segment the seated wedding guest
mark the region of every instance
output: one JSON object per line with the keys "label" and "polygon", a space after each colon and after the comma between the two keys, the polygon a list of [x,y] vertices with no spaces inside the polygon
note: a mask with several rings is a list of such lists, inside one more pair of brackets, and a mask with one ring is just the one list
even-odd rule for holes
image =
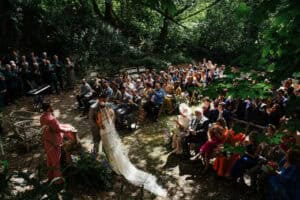
{"label": "seated wedding guest", "polygon": [[142,97],[146,99],[147,100],[149,100],[149,97],[152,92],[153,94],[153,89],[150,83],[148,82],[145,83],[145,88],[144,88]]}
{"label": "seated wedding guest", "polygon": [[272,124],[276,126],[276,128],[278,128],[280,124],[280,120],[282,116],[281,110],[280,109],[280,105],[276,103],[271,107],[271,108],[268,114],[268,121],[271,125]]}
{"label": "seated wedding guest", "polygon": [[231,172],[231,176],[236,179],[241,178],[238,180],[243,182],[243,178],[242,178],[246,170],[252,168],[257,165],[258,160],[258,156],[259,156],[261,151],[261,147],[258,142],[258,133],[256,132],[251,132],[249,135],[249,140],[246,144],[246,151],[244,155],[238,160],[237,161],[232,168]]}
{"label": "seated wedding guest", "polygon": [[203,100],[203,104],[202,109],[203,115],[209,119],[210,118],[211,104],[210,106],[211,102],[210,99],[207,97],[206,96]]}
{"label": "seated wedding guest", "polygon": [[219,101],[216,99],[212,102],[213,108],[211,108],[209,114],[208,113],[209,117],[210,123],[215,123],[217,120],[219,116],[218,105],[219,105]]}
{"label": "seated wedding guest", "polygon": [[106,94],[108,99],[112,99],[113,95],[113,89],[111,88],[109,83],[108,82],[104,82],[103,87],[103,89]]}
{"label": "seated wedding guest", "polygon": [[283,132],[284,134],[281,139],[280,148],[285,152],[286,152],[292,147],[296,144],[296,138],[297,132],[291,132],[287,130],[284,130]]}
{"label": "seated wedding guest", "polygon": [[262,141],[260,145],[261,147],[261,153],[264,157],[268,158],[268,160],[276,162],[279,162],[282,157],[284,156],[285,152],[284,150],[280,148],[280,145],[269,142],[273,137],[275,137],[277,131],[275,126],[271,124],[270,123],[266,129],[265,137],[266,135],[266,141]]}
{"label": "seated wedding guest", "polygon": [[224,118],[226,122],[226,126],[229,127],[230,125],[231,115],[230,111],[225,108],[225,103],[223,102],[219,102],[221,103],[218,103],[217,109],[212,110],[210,114],[211,123],[215,122],[217,119]]}
{"label": "seated wedding guest", "polygon": [[177,129],[175,131],[173,134],[172,139],[172,145],[173,151],[171,152],[177,154],[181,154],[183,153],[182,144],[182,138],[187,136],[188,130],[190,124],[191,118],[190,119],[191,111],[191,110],[187,104],[183,103],[181,105],[180,103],[179,109],[180,115],[178,115],[176,121],[175,119]]}
{"label": "seated wedding guest", "polygon": [[181,85],[180,87],[180,82],[178,81],[177,80],[174,84],[174,88],[175,94],[176,96],[180,96],[182,92]]}
{"label": "seated wedding guest", "polygon": [[299,172],[300,162],[299,157],[300,159],[300,154],[298,150],[290,149],[286,154],[285,159],[280,163],[279,168],[280,166],[280,170],[279,172],[273,171],[268,172],[271,174],[268,178],[268,191],[267,196],[266,198],[271,200],[275,199],[279,199],[292,200],[300,199],[300,176]]}
{"label": "seated wedding guest", "polygon": [[138,90],[134,89],[131,93],[132,93],[132,101],[129,103],[132,103],[137,106],[139,106],[141,103],[142,98],[139,96]]}
{"label": "seated wedding guest", "polygon": [[209,120],[204,116],[202,115],[201,110],[200,108],[196,108],[194,112],[195,112],[195,115],[192,119],[190,123],[187,136],[183,137],[182,142],[182,146],[184,154],[189,157],[191,156],[190,154],[189,145],[193,143],[198,145],[201,146],[207,141],[207,133],[209,124]]}
{"label": "seated wedding guest", "polygon": [[[229,177],[233,166],[235,163],[240,157],[241,156],[237,153],[229,153],[225,151],[221,152],[220,151],[214,162],[213,168],[217,173],[218,176],[222,176]],[[246,135],[242,133],[236,133],[231,129],[226,129],[223,138],[223,146],[237,146],[242,144],[246,137]]]}
{"label": "seated wedding guest", "polygon": [[93,91],[93,90],[90,85],[89,85],[85,79],[82,79],[80,87],[80,91],[78,95],[76,96],[78,104],[79,107],[83,107],[88,106],[86,100],[87,102],[87,100],[91,95],[92,97]]}
{"label": "seated wedding guest", "polygon": [[136,81],[135,88],[140,96],[142,95],[144,87],[143,83],[141,79],[137,79]]}
{"label": "seated wedding guest", "polygon": [[113,91],[112,102],[114,103],[121,102],[122,97],[122,93],[121,92],[118,88],[116,83],[114,82],[112,82],[111,87]]}
{"label": "seated wedding guest", "polygon": [[285,106],[286,108],[287,100],[288,100],[285,95],[285,91],[283,89],[279,89],[277,92],[275,100],[276,103],[279,104],[279,105],[282,110]]}
{"label": "seated wedding guest", "polygon": [[214,151],[219,144],[221,144],[222,139],[224,132],[225,129],[222,126],[215,124],[208,130],[208,141],[203,144],[200,149],[198,154],[192,158],[190,159],[193,160],[197,159],[201,156],[202,156],[204,164],[204,168],[203,173],[204,173],[208,170],[209,166],[209,161],[212,156]]}
{"label": "seated wedding guest", "polygon": [[118,102],[116,103],[121,104],[126,104],[130,102],[131,100],[132,102],[132,98],[133,98],[131,94],[127,89],[126,87],[121,87],[121,100]]}

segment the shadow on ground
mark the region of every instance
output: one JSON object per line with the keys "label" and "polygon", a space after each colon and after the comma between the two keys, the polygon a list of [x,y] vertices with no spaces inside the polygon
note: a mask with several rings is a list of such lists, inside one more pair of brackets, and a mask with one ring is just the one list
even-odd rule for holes
{"label": "shadow on ground", "polygon": [[[131,133],[122,134],[122,140],[124,144],[124,151],[128,152],[131,161],[139,168],[155,175],[162,186],[167,189],[169,195],[168,199],[176,200],[183,199],[199,200],[220,199],[226,200],[245,199],[257,199],[256,195],[244,188],[238,188],[232,182],[216,177],[214,172],[209,172],[205,175],[201,175],[202,165],[200,162],[192,162],[174,154],[170,154],[167,149],[165,144],[163,135],[164,131],[171,126],[174,120],[174,116],[165,116],[157,123],[146,123],[139,129]],[[76,108],[74,92],[69,92],[60,96],[54,95],[49,96],[47,99],[51,99],[55,110],[55,114],[61,123],[70,123],[78,129],[78,134],[86,151],[90,151],[92,147],[92,137],[90,133],[87,118],[79,116],[82,114]],[[118,199],[141,199],[142,195],[144,199],[163,199],[153,195],[146,191],[141,191],[141,189],[130,184],[118,176],[112,191],[106,192],[98,192],[97,188],[90,189],[84,188],[74,191],[75,199],[109,199],[113,200]],[[10,163],[10,168],[16,170],[32,170],[44,161],[44,153],[41,145],[33,151],[26,153],[20,158],[17,153],[12,153],[6,156]],[[19,100],[17,105],[10,106],[5,111],[6,114],[16,110],[32,110],[32,98],[26,97]],[[39,113],[36,113],[36,117],[39,118]]]}

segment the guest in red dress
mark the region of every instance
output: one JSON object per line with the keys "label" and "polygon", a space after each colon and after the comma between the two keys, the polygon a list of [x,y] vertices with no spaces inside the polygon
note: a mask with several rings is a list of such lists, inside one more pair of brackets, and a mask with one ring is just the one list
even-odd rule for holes
{"label": "guest in red dress", "polygon": [[[230,175],[231,170],[234,164],[240,157],[241,156],[237,153],[234,153],[230,156],[222,154],[217,156],[214,162],[213,169],[217,172],[218,176],[222,176],[229,177]],[[224,135],[222,144],[228,144],[234,146],[241,143],[245,140],[245,134],[241,133],[236,133],[232,130],[230,129],[226,129]]]}
{"label": "guest in red dress", "polygon": [[208,141],[204,144],[202,145],[200,149],[200,153],[203,157],[204,165],[205,166],[204,171],[205,173],[208,169],[209,165],[209,160],[212,156],[214,150],[222,141],[222,137],[224,133],[224,128],[218,125],[214,125],[213,127],[209,129],[208,134]]}

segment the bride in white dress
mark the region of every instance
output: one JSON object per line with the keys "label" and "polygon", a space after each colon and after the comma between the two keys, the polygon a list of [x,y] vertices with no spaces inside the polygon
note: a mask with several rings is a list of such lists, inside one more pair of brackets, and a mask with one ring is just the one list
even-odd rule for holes
{"label": "bride in white dress", "polygon": [[122,175],[131,183],[137,186],[142,187],[151,192],[159,196],[163,197],[167,197],[167,191],[157,184],[156,177],[151,174],[145,172],[136,168],[130,161],[128,157],[122,147],[122,143],[120,138],[115,128],[114,119],[114,111],[106,106],[105,108],[101,109],[101,118],[102,126],[100,126],[100,133],[104,151],[108,159],[111,166],[115,172]]}

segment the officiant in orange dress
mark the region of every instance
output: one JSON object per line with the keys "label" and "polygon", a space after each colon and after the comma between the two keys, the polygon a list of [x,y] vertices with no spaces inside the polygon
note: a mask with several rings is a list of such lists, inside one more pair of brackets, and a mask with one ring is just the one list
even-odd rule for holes
{"label": "officiant in orange dress", "polygon": [[[48,177],[48,181],[52,181],[54,179],[58,177],[62,177],[60,162],[63,142],[63,138],[66,137],[72,140],[71,132],[73,127],[69,125],[59,123],[59,122],[52,113],[53,113],[52,106],[48,103],[44,103],[42,106],[44,112],[43,113],[40,118],[40,123],[42,127],[42,140],[46,154],[47,158]],[[62,179],[55,182],[57,184],[63,183]]]}

